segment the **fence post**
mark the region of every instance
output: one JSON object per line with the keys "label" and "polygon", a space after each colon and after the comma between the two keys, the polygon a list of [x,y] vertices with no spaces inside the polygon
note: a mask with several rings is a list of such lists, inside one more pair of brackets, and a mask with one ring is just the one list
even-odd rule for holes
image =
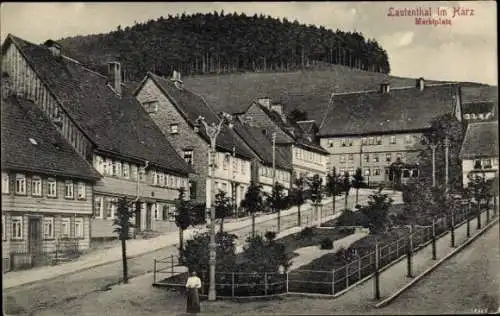
{"label": "fence post", "polygon": [[290,292],[289,291],[289,272],[286,272],[286,293]]}
{"label": "fence post", "polygon": [[375,254],[375,264],[374,283],[375,288],[374,291],[375,291],[374,295],[376,300],[379,300],[380,298],[380,293],[379,266],[379,256],[378,243],[376,243]]}
{"label": "fence post", "polygon": [[455,246],[455,221],[454,210],[452,210],[451,215],[451,247],[454,248]]}
{"label": "fence post", "polygon": [[410,234],[409,237],[409,243],[407,249],[407,277],[413,277],[412,274],[412,253],[413,249],[412,240],[412,234]]}
{"label": "fence post", "polygon": [[497,214],[497,195],[495,194],[493,194],[493,216],[495,217]]}
{"label": "fence post", "polygon": [[175,276],[174,275],[174,258],[172,253],[171,258],[171,277]]}
{"label": "fence post", "polygon": [[153,273],[154,273],[153,277],[153,281],[155,281],[152,283],[156,284],[156,272],[157,260],[155,257],[154,262],[154,269]]}
{"label": "fence post", "polygon": [[346,288],[348,288],[349,284],[349,264],[350,263],[346,264]]}
{"label": "fence post", "polygon": [[435,218],[433,218],[432,225],[432,259],[435,260],[437,259],[436,252],[436,232],[435,228],[436,224],[435,222]]}
{"label": "fence post", "polygon": [[477,230],[481,229],[481,208],[480,201],[478,201],[478,208],[477,212],[478,210],[477,217]]}
{"label": "fence post", "polygon": [[396,259],[399,258],[399,237],[396,241]]}
{"label": "fence post", "polygon": [[265,281],[265,295],[267,295],[268,289],[267,276],[267,272],[264,273]]}
{"label": "fence post", "polygon": [[487,225],[490,221],[490,211],[489,206],[489,202],[488,200],[487,206],[488,206],[486,210],[486,223]]}
{"label": "fence post", "polygon": [[358,281],[362,280],[361,279],[362,274],[361,273],[361,258],[359,258],[358,261]]}
{"label": "fence post", "polygon": [[470,236],[470,213],[471,207],[471,203],[469,200],[467,208],[467,221],[466,230],[467,238],[471,237]]}
{"label": "fence post", "polygon": [[232,272],[232,297],[234,297],[234,282],[235,284],[234,272]]}
{"label": "fence post", "polygon": [[335,269],[333,269],[332,272],[332,295],[336,294],[335,293],[335,279],[334,277],[335,273]]}

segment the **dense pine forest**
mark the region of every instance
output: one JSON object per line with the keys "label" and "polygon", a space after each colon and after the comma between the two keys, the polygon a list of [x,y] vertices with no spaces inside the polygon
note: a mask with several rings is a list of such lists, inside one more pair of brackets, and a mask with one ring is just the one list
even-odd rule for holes
{"label": "dense pine forest", "polygon": [[243,14],[226,14],[222,11],[206,14],[182,15],[163,17],[143,23],[136,23],[130,27],[118,26],[116,30],[106,34],[71,37],[59,40],[66,54],[88,65],[101,65],[113,59],[118,60],[123,64],[126,78],[130,80],[140,80],[148,70],[161,75],[169,75],[175,69],[186,75],[250,71],[254,72],[271,71],[290,71],[305,68],[310,68],[318,64],[338,64],[369,71],[389,73],[390,68],[386,51],[374,40],[364,38],[362,34],[355,32],[334,31],[313,25],[307,25],[262,15],[247,16]]}

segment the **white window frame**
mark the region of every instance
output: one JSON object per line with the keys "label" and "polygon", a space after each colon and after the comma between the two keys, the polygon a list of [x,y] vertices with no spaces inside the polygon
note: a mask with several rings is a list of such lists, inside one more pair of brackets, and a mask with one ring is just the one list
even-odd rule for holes
{"label": "white window frame", "polygon": [[392,153],[386,153],[386,162],[391,162],[392,160]]}
{"label": "white window frame", "polygon": [[33,176],[31,180],[31,195],[39,197],[42,196],[42,181],[41,177],[37,176]]}
{"label": "white window frame", "polygon": [[163,172],[159,174],[159,180],[158,185],[160,186],[164,186],[165,182],[165,176],[166,176]]}
{"label": "white window frame", "polygon": [[[53,178],[48,178],[47,181],[47,196],[50,197],[57,197],[57,180]],[[53,192],[52,194],[52,190],[53,188]]]}
{"label": "white window frame", "polygon": [[188,163],[190,165],[194,165],[194,154],[193,150],[184,150],[183,153],[183,157],[187,164]]}
{"label": "white window frame", "polygon": [[377,176],[381,174],[380,170],[381,169],[377,168],[375,169],[374,170],[374,175]]}
{"label": "white window frame", "polygon": [[157,113],[158,109],[158,100],[152,100],[150,101],[146,101],[142,103],[142,104],[144,108],[147,113]]}
{"label": "white window frame", "polygon": [[6,229],[6,216],[4,215],[2,215],[2,239],[4,242],[7,238]]}
{"label": "white window frame", "polygon": [[99,173],[104,174],[105,167],[105,163],[103,157],[96,155],[95,157],[95,161],[96,169],[97,169]]}
{"label": "white window frame", "polygon": [[142,182],[146,181],[146,172],[145,167],[139,167],[138,171],[139,181],[143,181]]}
{"label": "white window frame", "polygon": [[[54,239],[54,234],[55,234],[54,230],[55,226],[55,221],[54,217],[44,217],[43,220],[43,235],[44,239]],[[46,228],[51,227],[48,229]],[[46,231],[49,230],[49,232]]]}
{"label": "white window frame", "polygon": [[378,162],[380,161],[378,153],[373,153],[373,162]]}
{"label": "white window frame", "polygon": [[131,164],[130,167],[130,178],[134,180],[137,180],[138,172],[138,170],[137,165],[133,164]]}
{"label": "white window frame", "polygon": [[229,154],[225,154],[223,160],[223,170],[228,170],[230,162],[230,156]]}
{"label": "white window frame", "polygon": [[[100,219],[104,218],[103,217],[103,211],[104,197],[102,196],[96,196],[95,199],[93,209],[94,207],[94,217]],[[99,203],[99,211],[98,215],[96,215],[96,211],[97,209],[96,204]]]}
{"label": "white window frame", "polygon": [[169,128],[170,134],[176,135],[174,134],[179,134],[178,127],[180,126],[176,123],[172,124],[170,124],[170,130]]}
{"label": "white window frame", "polygon": [[107,203],[106,204],[106,209],[104,209],[105,214],[104,214],[106,219],[114,219],[115,211],[115,202],[114,198],[106,198]]}
{"label": "white window frame", "polygon": [[382,145],[382,137],[380,136],[376,136],[376,140],[374,141],[376,141],[376,145]]}
{"label": "white window frame", "polygon": [[346,162],[346,158],[345,155],[341,155],[339,156],[339,160],[341,163],[345,163]]}
{"label": "white window frame", "polygon": [[128,163],[123,163],[122,166],[122,174],[124,178],[129,179],[130,177],[130,167]]}
{"label": "white window frame", "polygon": [[329,139],[328,142],[328,146],[330,147],[334,147],[334,141],[331,139]]}
{"label": "white window frame", "polygon": [[[21,240],[23,239],[24,231],[23,223],[24,219],[23,216],[11,216],[11,239],[14,240]],[[15,225],[16,227],[18,223],[19,227],[16,229]]]}
{"label": "white window frame", "polygon": [[110,159],[106,159],[105,161],[106,169],[104,173],[105,175],[112,176],[114,173],[114,164],[112,160]]}
{"label": "white window frame", "polygon": [[348,159],[349,161],[353,161],[354,159],[354,154],[348,154]]}
{"label": "white window frame", "polygon": [[19,195],[26,195],[26,176],[23,174],[16,174],[15,187],[15,193]]}
{"label": "white window frame", "polygon": [[152,172],[151,170],[152,176],[152,184],[154,185],[158,185],[158,177],[157,179],[158,172],[154,170]]}
{"label": "white window frame", "polygon": [[364,153],[363,160],[365,162],[369,162],[369,158],[370,158],[368,153],[366,153],[365,155]]}
{"label": "white window frame", "polygon": [[76,217],[74,221],[74,237],[77,238],[84,238],[84,218],[82,217]]}
{"label": "white window frame", "polygon": [[158,221],[162,219],[162,212],[159,211],[162,210],[160,203],[154,203],[153,205],[152,203],[153,211],[153,215],[155,220]]}
{"label": "white window frame", "polygon": [[10,188],[10,178],[8,173],[4,172],[2,172],[2,193],[6,194],[10,193],[9,186]]}
{"label": "white window frame", "polygon": [[77,198],[80,200],[86,199],[86,183],[80,181],[80,182],[77,183]]}
{"label": "white window frame", "polygon": [[390,144],[396,144],[397,140],[396,142],[396,137],[397,136],[394,135],[390,136]]}
{"label": "white window frame", "polygon": [[62,237],[66,236],[67,237],[71,237],[71,226],[70,228],[71,222],[71,218],[69,217],[61,217],[60,226],[59,236]]}
{"label": "white window frame", "polygon": [[242,159],[241,164],[241,174],[244,175],[246,174],[246,161],[243,161]]}
{"label": "white window frame", "polygon": [[411,135],[405,135],[405,142],[406,144],[410,144],[412,143],[412,139]]}
{"label": "white window frame", "polygon": [[[65,188],[64,197],[66,198],[73,199],[74,197],[74,185],[73,181],[69,180],[65,181]],[[67,190],[70,189],[69,191]]]}

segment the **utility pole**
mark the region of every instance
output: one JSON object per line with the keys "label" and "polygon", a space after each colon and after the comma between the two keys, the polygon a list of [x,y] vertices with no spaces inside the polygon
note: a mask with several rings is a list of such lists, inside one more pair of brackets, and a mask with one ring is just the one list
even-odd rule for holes
{"label": "utility pole", "polygon": [[435,144],[431,144],[432,154],[432,186],[435,187],[436,185],[436,176],[435,163],[435,159],[436,149],[437,145]]}
{"label": "utility pole", "polygon": [[276,132],[273,132],[272,137],[272,159],[273,177],[273,185],[275,185],[276,181],[276,162],[275,164],[276,158],[276,152],[275,154],[276,148]]}

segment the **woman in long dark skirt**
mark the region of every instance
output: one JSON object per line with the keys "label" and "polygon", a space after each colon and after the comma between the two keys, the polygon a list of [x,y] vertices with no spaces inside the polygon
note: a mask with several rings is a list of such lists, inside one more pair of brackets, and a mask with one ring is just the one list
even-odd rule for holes
{"label": "woman in long dark skirt", "polygon": [[193,271],[188,279],[186,284],[187,294],[187,313],[193,313],[195,314],[200,312],[200,302],[199,298],[198,289],[201,288],[201,280],[197,276],[196,272]]}

